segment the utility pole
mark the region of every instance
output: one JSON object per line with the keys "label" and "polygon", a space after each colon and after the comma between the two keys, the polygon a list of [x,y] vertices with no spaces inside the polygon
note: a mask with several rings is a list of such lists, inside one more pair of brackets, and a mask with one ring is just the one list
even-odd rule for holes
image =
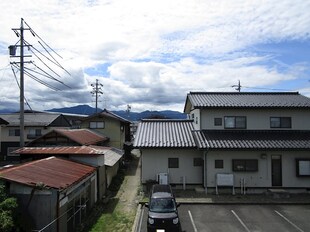
{"label": "utility pole", "polygon": [[93,91],[91,91],[91,94],[95,95],[96,107],[96,114],[98,111],[98,99],[100,96],[100,94],[103,94],[101,86],[102,87],[104,86],[100,83],[99,83],[98,79],[96,79],[96,83],[95,84],[91,84],[92,88],[93,86]]}
{"label": "utility pole", "polygon": [[23,147],[24,145],[24,35],[23,18],[21,18],[20,37],[21,35],[20,42],[20,147]]}
{"label": "utility pole", "polygon": [[[19,38],[20,36],[20,46],[19,44],[20,50],[20,55],[16,56],[16,47],[18,47],[18,45],[13,45],[9,46],[10,54],[11,57],[18,57],[20,58],[20,63],[19,61],[20,69],[20,119],[20,147],[24,147],[24,104],[25,100],[24,95],[24,64],[27,63],[31,63],[29,62],[25,62],[23,58],[27,56],[24,55],[24,46],[28,47],[32,45],[25,45],[24,42],[24,30],[30,30],[30,28],[24,28],[24,20],[25,19],[21,18],[21,23],[20,28],[14,28],[12,29]],[[16,64],[16,61],[11,63]],[[28,58],[32,56],[27,55]]]}

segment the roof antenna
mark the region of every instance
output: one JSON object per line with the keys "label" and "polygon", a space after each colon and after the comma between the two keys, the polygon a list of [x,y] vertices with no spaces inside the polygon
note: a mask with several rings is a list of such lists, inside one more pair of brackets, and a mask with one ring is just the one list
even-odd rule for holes
{"label": "roof antenna", "polygon": [[242,87],[240,83],[240,80],[238,80],[238,85],[232,85],[231,87],[235,88],[235,90],[238,90],[236,91],[241,92],[241,87]]}

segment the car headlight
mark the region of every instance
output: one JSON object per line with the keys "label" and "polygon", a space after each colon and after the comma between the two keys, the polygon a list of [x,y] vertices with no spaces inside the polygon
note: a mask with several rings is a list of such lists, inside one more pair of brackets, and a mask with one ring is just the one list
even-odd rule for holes
{"label": "car headlight", "polygon": [[178,218],[174,218],[173,220],[173,224],[178,224],[179,223],[179,219]]}
{"label": "car headlight", "polygon": [[149,225],[150,224],[154,224],[154,219],[152,218],[148,218]]}

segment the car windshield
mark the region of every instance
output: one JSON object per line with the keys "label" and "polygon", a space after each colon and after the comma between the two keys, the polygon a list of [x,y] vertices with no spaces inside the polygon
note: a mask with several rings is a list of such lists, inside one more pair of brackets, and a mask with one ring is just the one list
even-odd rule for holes
{"label": "car windshield", "polygon": [[175,202],[173,198],[152,198],[151,200],[149,209],[151,212],[164,213],[174,212],[176,209],[176,207]]}

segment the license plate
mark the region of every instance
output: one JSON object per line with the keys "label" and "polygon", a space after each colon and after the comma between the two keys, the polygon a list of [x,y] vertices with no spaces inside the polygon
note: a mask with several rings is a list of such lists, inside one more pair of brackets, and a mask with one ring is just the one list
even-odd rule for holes
{"label": "license plate", "polygon": [[157,229],[156,232],[165,232],[165,230],[163,229]]}

